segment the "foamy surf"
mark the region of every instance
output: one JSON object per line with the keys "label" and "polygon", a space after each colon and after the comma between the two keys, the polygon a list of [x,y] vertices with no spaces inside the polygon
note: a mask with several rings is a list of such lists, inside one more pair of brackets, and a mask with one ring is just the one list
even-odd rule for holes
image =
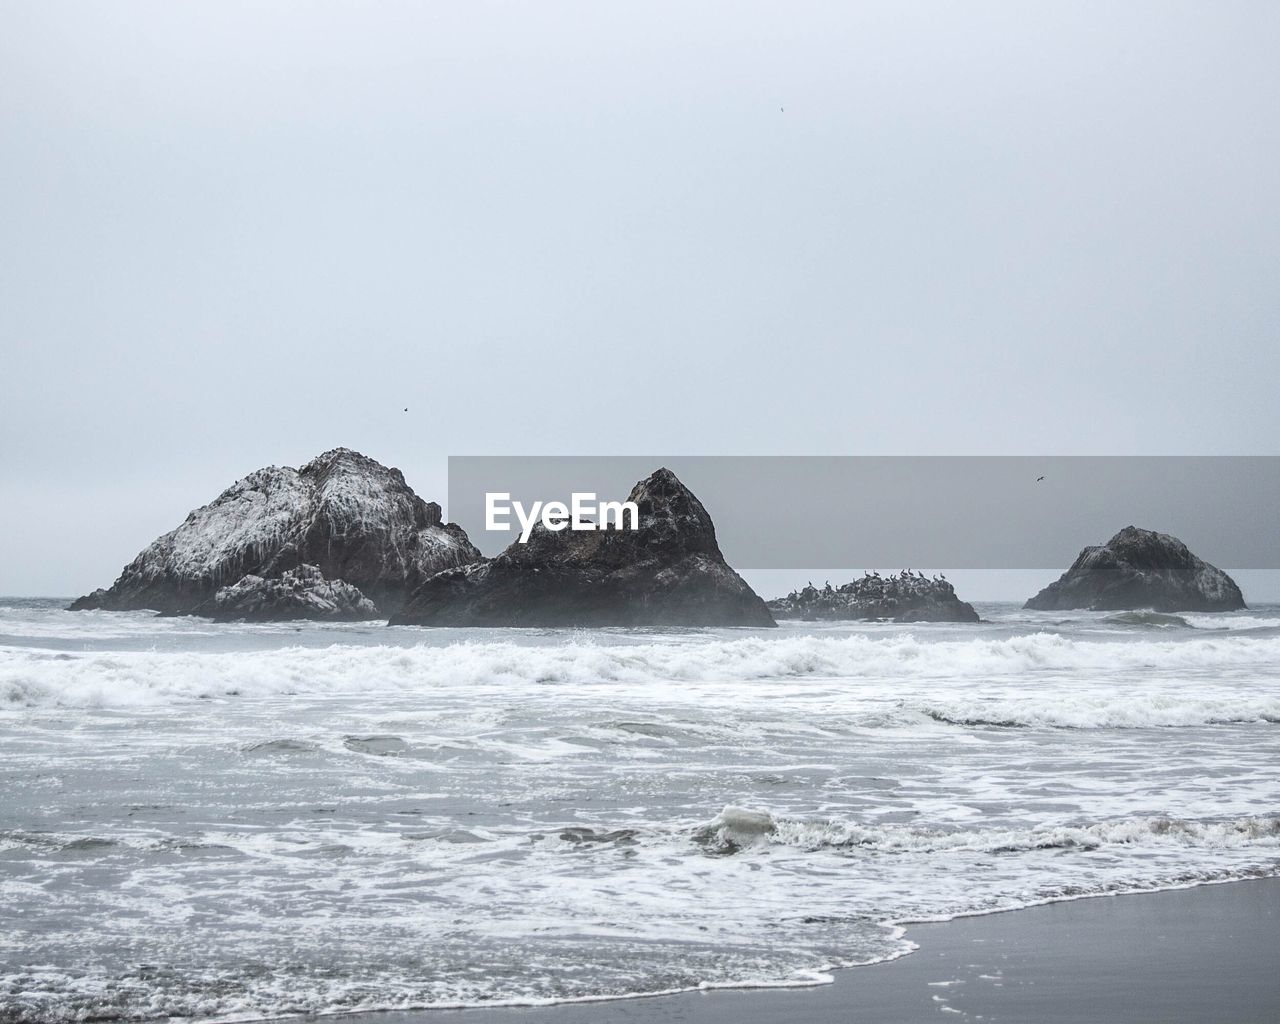
{"label": "foamy surf", "polygon": [[620,644],[573,642],[555,646],[492,642],[409,647],[338,645],[321,648],[286,647],[267,651],[216,653],[121,652],[78,654],[0,648],[0,701],[12,705],[130,706],[179,699],[304,695],[510,691],[555,685],[590,694],[613,685],[675,687],[688,683],[727,683],[735,685],[813,679],[893,682],[1014,680],[1033,688],[1040,680],[1083,677],[1091,681],[1201,677],[1215,679],[1280,673],[1280,637],[1089,642],[1044,632],[1004,639],[930,642],[909,634],[883,638],[808,636]]}
{"label": "foamy surf", "polygon": [[0,932],[0,997],[7,1020],[33,1024],[100,1018],[225,1020],[380,1009],[544,1004],[743,985],[794,986],[822,983],[836,967],[891,958],[911,949],[898,924],[1070,899],[1275,874],[1280,863],[1277,702],[1280,638],[1256,629],[1055,621],[998,608],[977,627],[791,626],[767,635],[715,631],[440,633],[350,627],[310,631],[219,627],[199,636],[139,617],[66,645],[67,616],[48,610],[40,635],[18,643],[24,621],[0,622],[11,643],[0,649],[0,900],[13,924]]}

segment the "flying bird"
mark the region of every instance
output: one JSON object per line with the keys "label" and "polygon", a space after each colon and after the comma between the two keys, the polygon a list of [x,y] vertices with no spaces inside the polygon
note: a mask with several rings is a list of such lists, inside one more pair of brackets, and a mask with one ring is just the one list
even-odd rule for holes
{"label": "flying bird", "polygon": [[408,407],[405,407],[403,411],[406,412],[410,411],[409,410]]}
{"label": "flying bird", "polygon": [[1046,476],[1038,476],[1036,482],[1040,482],[1044,480]]}

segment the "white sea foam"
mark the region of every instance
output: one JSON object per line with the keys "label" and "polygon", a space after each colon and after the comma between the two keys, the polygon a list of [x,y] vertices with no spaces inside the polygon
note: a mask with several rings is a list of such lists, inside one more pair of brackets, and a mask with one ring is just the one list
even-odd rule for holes
{"label": "white sea foam", "polygon": [[846,821],[807,821],[769,818],[772,826],[766,830],[741,832],[731,819],[720,823],[718,829],[737,842],[747,837],[808,850],[856,847],[881,851],[927,853],[963,851],[1006,854],[1022,851],[1061,849],[1094,849],[1110,845],[1176,845],[1220,849],[1260,845],[1280,847],[1280,817],[1264,816],[1205,822],[1158,817],[1109,821],[1084,825],[1058,825],[1011,829],[938,830],[895,826],[874,826]]}
{"label": "white sea foam", "polygon": [[[128,706],[181,698],[434,691],[440,689],[502,690],[547,685],[587,688],[615,683],[673,685],[695,682],[744,684],[802,679],[842,679],[853,685],[863,681],[1016,680],[1034,690],[1042,680],[1066,677],[1120,681],[1137,673],[1147,679],[1195,675],[1218,679],[1280,673],[1280,637],[1088,642],[1042,633],[1004,639],[926,642],[908,635],[888,638],[801,636],[608,645],[588,643],[536,646],[507,643],[458,643],[442,646],[289,648],[258,652],[205,653],[131,652],[62,654],[0,648],[0,703]],[[1244,721],[1274,717],[1274,704],[1246,713]]]}

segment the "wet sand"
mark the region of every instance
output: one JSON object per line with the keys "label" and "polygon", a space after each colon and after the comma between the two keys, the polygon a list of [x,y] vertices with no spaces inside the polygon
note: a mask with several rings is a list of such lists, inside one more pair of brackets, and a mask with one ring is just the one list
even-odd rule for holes
{"label": "wet sand", "polygon": [[344,1018],[366,1024],[593,1024],[600,1022],[719,1024],[838,1024],[915,1024],[922,1021],[977,1020],[1023,1024],[1271,1024],[1280,1020],[1280,879],[1270,878],[1148,894],[1090,899],[908,928],[908,937],[920,946],[916,953],[892,962],[836,972],[834,983],[814,988],[696,992],[649,998],[543,1007],[390,1013]]}

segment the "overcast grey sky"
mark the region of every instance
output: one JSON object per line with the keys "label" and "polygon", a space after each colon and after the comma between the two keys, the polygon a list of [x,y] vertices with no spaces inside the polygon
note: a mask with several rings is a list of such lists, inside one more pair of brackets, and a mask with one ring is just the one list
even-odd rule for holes
{"label": "overcast grey sky", "polygon": [[0,19],[0,593],[74,593],[108,583],[139,548],[246,471],[348,444],[401,469],[425,498],[443,495],[446,454],[672,452],[742,454],[1276,454],[1280,423],[1280,60],[1280,6],[1273,3],[340,3],[8,3]]}

